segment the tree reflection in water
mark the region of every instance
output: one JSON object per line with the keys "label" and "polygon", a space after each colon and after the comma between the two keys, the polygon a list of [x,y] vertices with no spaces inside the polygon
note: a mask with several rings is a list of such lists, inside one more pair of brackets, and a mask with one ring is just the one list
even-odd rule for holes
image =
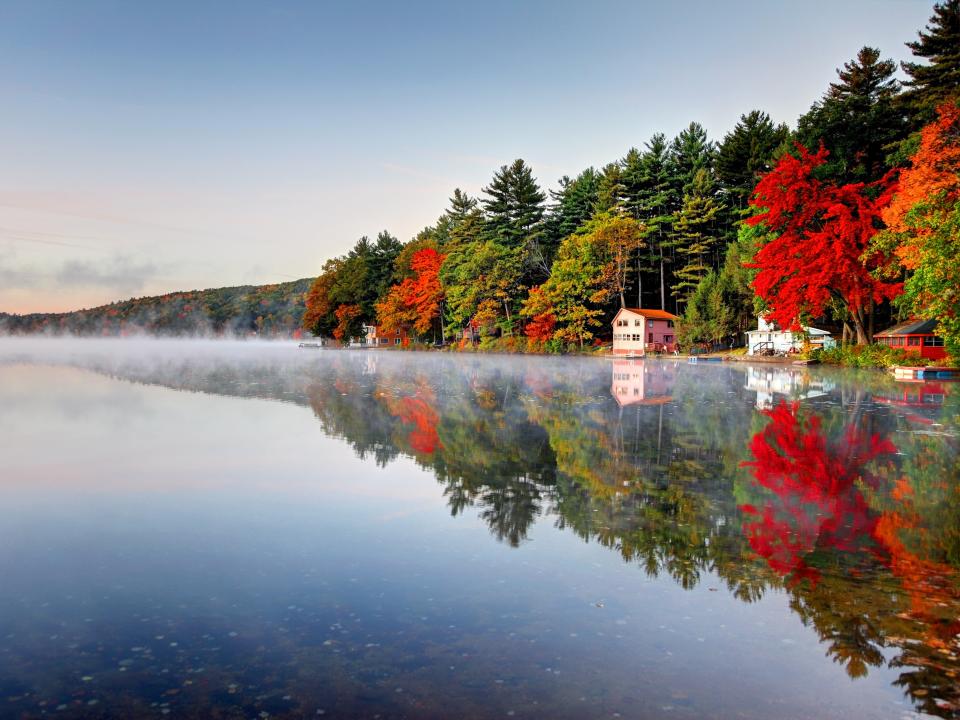
{"label": "tree reflection in water", "polygon": [[453,358],[400,354],[333,353],[311,364],[196,362],[159,359],[151,365],[102,358],[93,366],[110,375],[187,390],[281,399],[310,405],[326,433],[350,444],[358,455],[384,466],[405,455],[436,476],[453,515],[475,510],[500,541],[521,546],[538,518],[550,517],[556,526],[608,548],[649,575],[667,575],[687,589],[709,576],[747,603],[771,589],[783,590],[800,619],[817,632],[833,658],[854,678],[882,665],[899,668],[899,681],[919,710],[946,717],[960,717],[957,568],[960,564],[960,479],[957,464],[958,395],[946,389],[932,395],[936,400],[902,412],[902,387],[880,374],[809,374],[806,370],[682,365],[670,360],[618,361],[612,368],[581,360]]}
{"label": "tree reflection in water", "polygon": [[754,459],[742,463],[750,470],[755,482],[771,494],[761,508],[745,503],[740,509],[752,518],[743,524],[751,547],[792,586],[802,580],[817,581],[821,574],[809,561],[819,551],[836,551],[853,554],[873,550],[876,518],[870,511],[860,489],[861,484],[875,489],[881,479],[868,467],[880,458],[889,459],[897,451],[892,442],[875,434],[869,435],[851,423],[837,442],[830,442],[823,433],[821,419],[817,414],[801,415],[799,403],[782,401],[772,410],[763,412],[770,418],[769,424],[748,443]]}
{"label": "tree reflection in water", "polygon": [[[930,479],[931,454],[914,447],[901,467],[894,460],[898,449],[890,439],[862,427],[871,422],[859,397],[845,425],[830,439],[821,415],[784,401],[765,413],[770,422],[749,441],[752,459],[742,463],[765,496],[757,504],[743,503],[745,533],[751,546],[788,585],[792,606],[807,624],[814,626],[832,656],[853,678],[865,675],[871,665],[908,668],[897,681],[927,713],[953,715],[958,711],[957,657],[960,601],[955,563],[946,562],[953,548],[933,536],[952,542],[957,514],[939,517],[953,523],[937,527],[930,502],[957,504],[957,476],[935,461],[937,480]],[[921,506],[914,482],[925,489]],[[889,658],[884,648],[898,652]],[[917,435],[906,435],[915,444]]]}

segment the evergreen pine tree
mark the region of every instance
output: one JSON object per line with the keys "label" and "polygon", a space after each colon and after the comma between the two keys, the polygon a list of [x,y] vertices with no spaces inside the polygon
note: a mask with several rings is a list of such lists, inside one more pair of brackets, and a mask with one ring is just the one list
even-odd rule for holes
{"label": "evergreen pine tree", "polygon": [[573,180],[566,176],[559,180],[560,190],[550,190],[552,202],[544,222],[543,245],[551,263],[562,239],[577,231],[593,216],[597,204],[599,183],[599,174],[591,167],[583,171]]}
{"label": "evergreen pine tree", "polygon": [[918,112],[921,123],[933,119],[936,106],[948,100],[960,98],[960,0],[947,0],[934,5],[934,13],[924,31],[918,33],[918,40],[906,43],[915,57],[925,59],[928,63],[906,62],[901,66],[910,79],[904,82],[906,88],[905,99]]}
{"label": "evergreen pine tree", "polygon": [[596,208],[597,213],[609,212],[615,214],[624,214],[627,209],[627,189],[624,182],[623,168],[620,163],[614,162],[605,166],[599,179]]}
{"label": "evergreen pine tree", "polygon": [[524,267],[523,276],[533,284],[549,276],[548,254],[542,244],[544,206],[545,196],[533,176],[531,168],[521,159],[517,159],[510,166],[504,165],[496,172],[492,181],[483,191],[487,197],[481,201],[485,212],[488,238],[511,250],[517,249],[519,253],[511,253],[511,257],[518,256]]}
{"label": "evergreen pine tree", "polygon": [[728,204],[731,209],[740,210],[746,209],[759,176],[772,169],[777,151],[781,149],[789,136],[789,128],[784,124],[774,125],[767,113],[755,110],[741,116],[733,130],[726,134],[718,149],[716,161],[716,173],[723,192],[729,199]]}
{"label": "evergreen pine tree", "polygon": [[403,244],[388,232],[384,230],[378,234],[376,242],[370,246],[370,260],[367,275],[370,286],[377,299],[386,294],[391,284],[395,281],[394,268],[395,261],[403,248]]}
{"label": "evergreen pine tree", "polygon": [[674,216],[673,207],[676,203],[672,198],[677,185],[676,172],[666,138],[662,133],[656,133],[645,145],[645,149],[638,159],[632,159],[630,152],[625,160],[625,176],[628,194],[628,207],[633,215],[644,224],[647,248],[638,275],[637,304],[643,307],[643,277],[651,274],[658,292],[660,308],[665,310],[667,306],[667,286],[666,271],[667,255]]}
{"label": "evergreen pine tree", "polygon": [[897,65],[891,60],[881,60],[879,50],[864,46],[855,58],[838,71],[838,82],[832,83],[823,97],[798,122],[798,138],[808,149],[815,150],[822,141],[831,153],[821,172],[841,182],[870,182],[882,176],[887,169],[886,157],[897,143],[906,137],[908,129],[907,119],[898,104],[899,83],[894,77]]}
{"label": "evergreen pine tree", "polygon": [[509,246],[523,246],[530,235],[536,231],[543,217],[545,196],[533,177],[531,168],[520,158],[509,166],[505,165],[496,172],[492,181],[483,191],[487,197],[481,201],[486,214],[489,233],[497,240]]}
{"label": "evergreen pine tree", "polygon": [[714,143],[709,141],[706,130],[698,123],[692,121],[688,127],[682,130],[672,142],[670,148],[674,168],[675,188],[676,192],[674,199],[677,209],[683,197],[691,192],[695,178],[699,170],[712,171],[716,151]]}
{"label": "evergreen pine tree", "polygon": [[676,272],[676,282],[672,287],[678,303],[687,301],[703,277],[711,270],[710,255],[717,241],[717,232],[716,223],[721,207],[715,198],[713,182],[707,169],[701,168],[696,174],[689,193],[685,196],[681,211],[676,220],[673,241],[676,252],[683,264]]}

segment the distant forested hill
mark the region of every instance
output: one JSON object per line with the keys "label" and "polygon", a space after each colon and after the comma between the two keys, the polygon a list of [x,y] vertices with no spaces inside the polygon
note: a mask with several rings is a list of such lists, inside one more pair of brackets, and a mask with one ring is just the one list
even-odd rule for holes
{"label": "distant forested hill", "polygon": [[299,331],[305,306],[305,296],[313,281],[312,277],[297,281],[259,286],[243,286],[169,293],[165,295],[135,298],[99,307],[63,313],[41,313],[22,315],[0,313],[0,334],[72,334],[92,336],[118,336],[140,334],[171,336],[230,335],[292,336]]}

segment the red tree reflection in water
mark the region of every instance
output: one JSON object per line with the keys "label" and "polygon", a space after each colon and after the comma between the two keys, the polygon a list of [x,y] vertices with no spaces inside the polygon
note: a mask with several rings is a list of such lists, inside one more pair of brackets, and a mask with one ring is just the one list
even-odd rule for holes
{"label": "red tree reflection in water", "polygon": [[873,540],[877,523],[857,485],[857,480],[875,488],[879,479],[865,467],[879,457],[896,453],[892,441],[865,433],[850,424],[839,442],[829,442],[822,431],[820,417],[812,414],[807,420],[798,416],[799,403],[782,403],[766,413],[770,419],[768,425],[751,439],[750,448],[755,460],[745,462],[757,483],[775,495],[760,511],[752,505],[742,505],[740,509],[752,517],[744,523],[744,531],[753,550],[763,557],[772,569],[794,583],[807,579],[815,584],[821,575],[807,563],[807,557],[816,550],[828,548],[849,552],[874,551]]}
{"label": "red tree reflection in water", "polygon": [[390,398],[387,401],[389,412],[405,424],[413,424],[408,436],[408,441],[412,450],[419,454],[430,455],[443,447],[439,439],[437,428],[440,416],[435,408],[435,397],[433,391],[425,384],[421,384],[413,396]]}

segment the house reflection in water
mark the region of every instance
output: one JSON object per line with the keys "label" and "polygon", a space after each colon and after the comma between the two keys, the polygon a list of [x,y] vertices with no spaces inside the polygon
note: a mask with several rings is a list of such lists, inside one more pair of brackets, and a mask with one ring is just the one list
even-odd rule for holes
{"label": "house reflection in water", "polygon": [[612,376],[611,393],[620,406],[665,404],[672,399],[671,391],[675,378],[678,363],[660,360],[626,359],[613,359],[612,364]]}
{"label": "house reflection in water", "polygon": [[812,378],[806,370],[790,367],[765,366],[752,366],[747,369],[745,387],[749,390],[756,392],[756,408],[761,409],[772,409],[779,399],[790,400],[801,400],[824,396],[834,389],[835,383],[824,378]]}
{"label": "house reflection in water", "polygon": [[898,409],[909,422],[925,425],[933,425],[941,419],[942,409],[948,390],[948,385],[936,382],[920,381],[898,382],[896,386],[876,392],[873,397],[876,402],[891,406]]}

